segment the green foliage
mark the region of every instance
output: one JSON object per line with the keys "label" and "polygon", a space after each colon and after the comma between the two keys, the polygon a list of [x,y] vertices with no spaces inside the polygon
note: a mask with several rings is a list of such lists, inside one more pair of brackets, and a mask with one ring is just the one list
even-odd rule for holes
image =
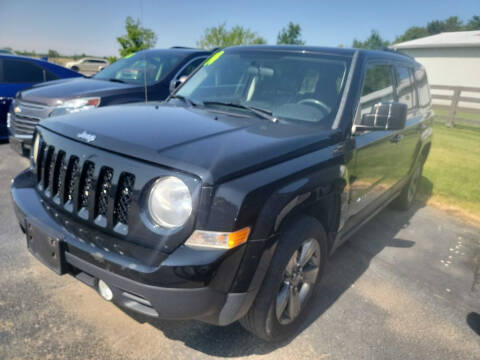
{"label": "green foliage", "polygon": [[463,30],[463,24],[461,20],[456,16],[452,16],[443,21],[439,20],[435,20],[428,23],[426,27],[427,30],[430,35],[437,34],[443,32],[450,32],[459,31]]}
{"label": "green foliage", "polygon": [[380,35],[377,30],[372,30],[370,35],[365,41],[361,41],[356,39],[354,39],[352,46],[352,47],[356,48],[371,49],[379,50],[389,46],[390,42],[387,40],[383,39]]}
{"label": "green foliage", "polygon": [[[425,164],[423,175],[424,177],[420,191],[422,191],[427,179],[433,186],[432,193],[434,201],[441,204],[456,206],[477,217],[480,217],[480,193],[478,190],[478,179],[480,172],[480,128],[458,125],[452,128],[448,128],[443,124],[439,123],[435,123],[434,128],[434,138],[430,154]],[[448,171],[448,169],[456,169],[453,171]]]}
{"label": "green foliage", "polygon": [[300,45],[304,45],[305,43],[301,38],[301,28],[299,24],[294,24],[293,22],[289,22],[289,24],[280,31],[277,37],[277,44],[279,45],[283,44]]}
{"label": "green foliage", "polygon": [[226,22],[216,27],[212,27],[205,29],[204,33],[199,41],[197,42],[197,46],[204,49],[219,47],[225,47],[239,45],[245,45],[266,44],[266,40],[255,32],[253,32],[249,29],[241,26],[235,26],[229,30],[226,27]]}
{"label": "green foliage", "polygon": [[465,24],[456,16],[451,16],[444,20],[436,20],[428,22],[426,26],[422,27],[416,26],[411,27],[402,34],[395,39],[394,43],[398,43],[428,36],[433,35],[444,32],[466,31],[473,30],[480,30],[480,16],[475,15]]}
{"label": "green foliage", "polygon": [[109,61],[110,65],[111,64],[117,61],[119,59],[115,56],[109,56],[105,58]]}
{"label": "green foliage", "polygon": [[[15,53],[19,55],[26,56],[35,57],[37,56],[37,52],[36,54],[35,50],[30,51],[26,50],[20,51],[21,50],[16,50]],[[38,56],[43,56],[43,54],[38,54]]]}
{"label": "green foliage", "polygon": [[49,49],[47,55],[48,58],[56,58],[60,57],[60,54],[55,50]]}
{"label": "green foliage", "polygon": [[427,29],[424,27],[413,26],[406,30],[406,32],[402,35],[397,37],[395,41],[396,42],[403,42],[416,39],[419,38],[425,37],[430,35]]}
{"label": "green foliage", "polygon": [[116,38],[121,47],[119,50],[120,55],[123,57],[135,52],[151,48],[156,44],[157,38],[155,34],[151,29],[145,28],[141,26],[139,20],[135,20],[129,16],[125,20],[126,34]]}
{"label": "green foliage", "polygon": [[465,26],[465,29],[468,30],[480,30],[480,16],[473,16]]}

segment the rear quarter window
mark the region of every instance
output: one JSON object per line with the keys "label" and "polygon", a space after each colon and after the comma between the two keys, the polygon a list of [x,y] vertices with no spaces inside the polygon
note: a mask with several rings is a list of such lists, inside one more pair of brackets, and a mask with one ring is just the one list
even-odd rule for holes
{"label": "rear quarter window", "polygon": [[411,73],[409,68],[404,66],[395,66],[395,71],[397,79],[396,91],[398,98],[398,102],[405,104],[410,111],[414,106],[414,93],[413,80],[411,77]]}
{"label": "rear quarter window", "polygon": [[418,93],[418,103],[419,107],[427,107],[431,105],[431,98],[429,86],[426,73],[423,69],[416,69],[414,75]]}

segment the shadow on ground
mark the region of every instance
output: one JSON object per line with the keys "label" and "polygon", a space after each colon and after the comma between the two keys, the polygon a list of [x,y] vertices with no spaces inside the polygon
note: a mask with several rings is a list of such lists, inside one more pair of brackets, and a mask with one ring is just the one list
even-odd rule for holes
{"label": "shadow on ground", "polygon": [[468,314],[466,319],[467,323],[472,330],[478,335],[480,335],[480,314],[473,312],[472,312]]}
{"label": "shadow on ground", "polygon": [[[342,294],[351,287],[368,268],[371,260],[386,247],[393,247],[411,251],[416,242],[395,237],[400,230],[408,226],[412,217],[420,208],[424,207],[432,192],[433,185],[428,179],[422,178],[421,193],[418,200],[411,209],[405,212],[401,212],[387,208],[368,223],[350,240],[338,249],[330,259],[327,265],[324,276],[310,304],[311,311],[305,318],[304,325],[296,336],[305,330],[333,305]],[[161,331],[170,339],[183,342],[186,346],[211,356],[232,357],[241,357],[256,354],[267,354],[280,347],[287,345],[294,338],[282,343],[267,343],[258,339],[246,331],[237,322],[224,328],[193,321],[169,321],[147,318],[135,313],[123,310],[136,320],[143,323],[147,322]]]}

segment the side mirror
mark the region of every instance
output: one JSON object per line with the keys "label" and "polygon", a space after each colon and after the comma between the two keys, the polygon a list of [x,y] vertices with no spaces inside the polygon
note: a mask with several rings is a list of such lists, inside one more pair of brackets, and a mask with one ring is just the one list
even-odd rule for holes
{"label": "side mirror", "polygon": [[407,106],[408,105],[396,102],[389,102],[387,103],[380,103],[373,105],[371,112],[366,114],[363,114],[360,123],[355,127],[360,131],[399,130],[404,129],[407,116]]}
{"label": "side mirror", "polygon": [[172,92],[179,86],[185,82],[188,77],[189,76],[182,76],[178,78],[171,81],[170,84],[169,88],[170,92]]}

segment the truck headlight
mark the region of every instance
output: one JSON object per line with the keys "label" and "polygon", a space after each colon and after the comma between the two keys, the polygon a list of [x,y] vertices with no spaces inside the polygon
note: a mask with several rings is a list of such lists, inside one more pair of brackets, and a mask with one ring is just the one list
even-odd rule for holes
{"label": "truck headlight", "polygon": [[148,211],[153,222],[160,226],[167,228],[176,228],[184,225],[191,215],[193,206],[190,191],[186,184],[180,179],[176,177],[170,176],[158,179],[152,186],[148,199]]}
{"label": "truck headlight", "polygon": [[100,104],[101,98],[97,97],[91,97],[87,98],[80,98],[68,100],[59,105],[50,113],[49,117],[67,114],[74,113],[91,109],[98,107]]}

